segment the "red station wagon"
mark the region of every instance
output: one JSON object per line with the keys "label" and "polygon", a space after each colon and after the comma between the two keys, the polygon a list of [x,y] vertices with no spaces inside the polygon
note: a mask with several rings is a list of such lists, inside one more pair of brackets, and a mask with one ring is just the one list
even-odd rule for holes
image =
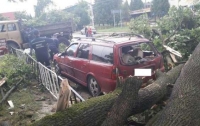
{"label": "red station wagon", "polygon": [[92,96],[98,96],[102,91],[107,93],[114,90],[116,86],[116,75],[123,76],[124,78],[130,75],[134,75],[134,68],[149,68],[153,70],[152,73],[157,69],[164,71],[163,60],[162,55],[157,51],[152,42],[144,38],[138,37],[133,37],[123,36],[118,37],[106,37],[101,39],[81,38],[78,39],[69,45],[63,53],[57,54],[54,57],[55,68],[57,73],[61,73],[63,75],[74,79],[81,84],[88,88]]}

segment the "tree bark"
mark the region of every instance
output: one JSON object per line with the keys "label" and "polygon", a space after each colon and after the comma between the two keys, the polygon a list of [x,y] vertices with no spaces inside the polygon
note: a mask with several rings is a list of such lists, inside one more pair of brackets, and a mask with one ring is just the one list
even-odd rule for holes
{"label": "tree bark", "polygon": [[[97,126],[101,125],[106,118],[107,115],[109,111],[113,105],[115,103],[118,96],[121,92],[121,85],[124,85],[124,81],[121,80],[123,79],[119,79],[117,84],[120,86],[113,92],[103,96],[92,98],[84,102],[74,105],[71,107],[62,112],[59,112],[52,115],[44,118],[33,124],[33,126],[61,126],[66,125],[75,126],[79,125],[80,126],[86,126],[84,125],[91,126]],[[131,113],[134,114],[140,113],[149,108],[156,103],[162,99],[167,93],[167,85],[170,84],[174,84],[174,83],[179,75],[183,65],[178,65],[180,66],[176,67],[170,71],[166,74],[166,73],[157,72],[158,78],[154,83],[144,88],[139,90],[138,99],[136,103],[137,104],[131,105],[132,109]],[[131,88],[127,87],[131,85],[125,83],[125,87],[127,85],[126,89],[133,89]],[[135,97],[131,95],[126,99],[134,98]]]}
{"label": "tree bark", "polygon": [[123,126],[125,123],[128,117],[131,116],[131,110],[136,107],[136,104],[138,100],[138,94],[139,88],[140,88],[142,84],[142,80],[139,79],[135,77],[129,77],[125,83],[127,85],[123,88],[121,93],[116,100],[116,101],[112,107],[111,111],[109,112],[107,117],[106,119],[101,126]]}
{"label": "tree bark", "polygon": [[182,125],[186,126],[190,125],[191,126],[199,125],[200,123],[200,108],[199,110],[200,104],[199,100],[200,96],[200,78],[199,80],[200,74],[200,43],[196,48],[191,57],[186,63],[182,70],[180,75],[175,84],[170,98],[167,105],[164,110],[160,112],[157,116],[148,123],[149,126],[151,125],[158,126],[182,126]]}

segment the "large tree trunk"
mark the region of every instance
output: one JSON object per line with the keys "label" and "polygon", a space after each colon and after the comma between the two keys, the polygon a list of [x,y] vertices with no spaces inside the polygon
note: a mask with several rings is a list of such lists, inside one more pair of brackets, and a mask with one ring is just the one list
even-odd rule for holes
{"label": "large tree trunk", "polygon": [[[102,96],[90,99],[84,102],[74,105],[70,108],[69,108],[62,112],[55,113],[54,115],[48,116],[33,124],[33,125],[38,126],[61,126],[66,125],[75,126],[79,125],[80,126],[86,126],[84,125],[91,126],[96,126],[101,125],[106,118],[107,115],[109,111],[113,105],[115,103],[118,96],[121,92],[121,88],[119,87],[113,92],[109,94]],[[158,79],[152,84],[144,88],[139,90],[138,99],[136,103],[129,106],[132,110],[132,114],[136,114],[141,112],[149,108],[156,103],[162,99],[167,93],[167,85],[170,84],[174,84],[174,83],[179,75],[183,65],[181,65],[168,72],[167,74],[158,72],[159,74]],[[130,93],[135,90],[129,90],[127,89],[132,89],[129,84],[125,85],[125,89],[130,92],[126,92],[127,94],[131,94],[127,99],[134,98],[133,93]],[[119,85],[123,85],[124,81],[121,80],[123,79],[119,79],[118,84]],[[126,112],[125,116],[129,115],[129,113],[127,114]],[[133,84],[134,84],[134,80],[133,82],[129,82]]]}
{"label": "large tree trunk", "polygon": [[200,125],[200,100],[199,102],[200,96],[200,78],[199,80],[200,74],[200,43],[196,48],[192,55],[192,57],[188,60],[183,69],[181,73],[174,86],[173,91],[167,105],[164,110],[159,113],[155,118],[150,121],[148,125],[159,126],[187,126],[191,126]]}
{"label": "large tree trunk", "polygon": [[102,126],[123,126],[125,123],[128,117],[131,116],[131,110],[136,107],[136,105],[138,102],[138,94],[139,88],[140,88],[142,84],[142,80],[139,79],[135,77],[131,77],[127,79],[125,83],[126,85],[122,90],[121,94],[118,97],[116,101],[112,107],[112,108],[109,113],[106,119],[103,123]]}

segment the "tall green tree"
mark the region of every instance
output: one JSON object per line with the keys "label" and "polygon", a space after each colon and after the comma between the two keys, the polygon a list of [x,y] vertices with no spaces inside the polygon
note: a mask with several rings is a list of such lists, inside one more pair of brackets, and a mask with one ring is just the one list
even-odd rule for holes
{"label": "tall green tree", "polygon": [[27,0],[25,0],[7,0],[10,2],[23,2]]}
{"label": "tall green tree", "polygon": [[53,2],[52,0],[37,0],[37,4],[34,6],[35,12],[35,17],[38,17],[42,15],[45,11],[45,8],[46,10],[48,6],[54,3]]}
{"label": "tall green tree", "polygon": [[32,16],[30,15],[25,11],[20,11],[13,13],[15,14],[15,18],[18,19],[26,19],[27,20],[32,19]]}
{"label": "tall green tree", "polygon": [[123,21],[129,21],[130,20],[129,7],[128,1],[126,0],[122,7],[122,17]]}
{"label": "tall green tree", "polygon": [[132,10],[132,11],[141,9],[145,6],[144,5],[142,1],[143,0],[131,0],[130,5],[130,10]]}
{"label": "tall green tree", "polygon": [[83,0],[79,1],[77,5],[72,11],[73,14],[80,19],[78,24],[77,25],[78,29],[81,29],[84,25],[88,25],[90,23],[90,19],[88,11],[89,9],[88,3]]}
{"label": "tall green tree", "polygon": [[170,6],[169,1],[167,0],[153,0],[152,4],[153,2],[153,5],[151,9],[152,12],[154,16],[158,16],[161,17],[167,14],[169,10]]}
{"label": "tall green tree", "polygon": [[[113,14],[110,12],[113,10],[119,10],[121,9],[122,1],[123,0],[95,0],[94,9],[94,14],[95,22],[98,24],[113,24]],[[120,19],[119,16],[121,14],[117,13],[119,14],[115,14],[115,19],[116,23],[118,23]]]}

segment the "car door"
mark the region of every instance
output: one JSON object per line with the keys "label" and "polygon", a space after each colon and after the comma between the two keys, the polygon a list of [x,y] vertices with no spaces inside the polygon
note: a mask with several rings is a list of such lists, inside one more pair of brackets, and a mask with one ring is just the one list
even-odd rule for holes
{"label": "car door", "polygon": [[70,45],[66,50],[64,58],[64,62],[63,66],[64,64],[64,69],[63,70],[64,74],[68,74],[67,75],[74,78],[74,73],[73,69],[74,65],[73,67],[73,62],[75,58],[76,51],[78,46],[78,43],[74,43]]}
{"label": "car door", "polygon": [[74,68],[75,78],[82,82],[82,85],[83,83],[86,87],[86,83],[87,79],[86,81],[87,74],[89,71],[89,60],[90,44],[88,43],[81,43],[79,46],[78,50],[77,51],[76,57],[73,62],[74,66]]}
{"label": "car door", "polygon": [[8,39],[8,35],[7,31],[6,24],[0,24],[0,38],[3,39],[7,40]]}
{"label": "car door", "polygon": [[22,43],[22,39],[18,25],[15,23],[8,23],[7,26],[8,35],[8,39],[13,40],[19,43]]}

